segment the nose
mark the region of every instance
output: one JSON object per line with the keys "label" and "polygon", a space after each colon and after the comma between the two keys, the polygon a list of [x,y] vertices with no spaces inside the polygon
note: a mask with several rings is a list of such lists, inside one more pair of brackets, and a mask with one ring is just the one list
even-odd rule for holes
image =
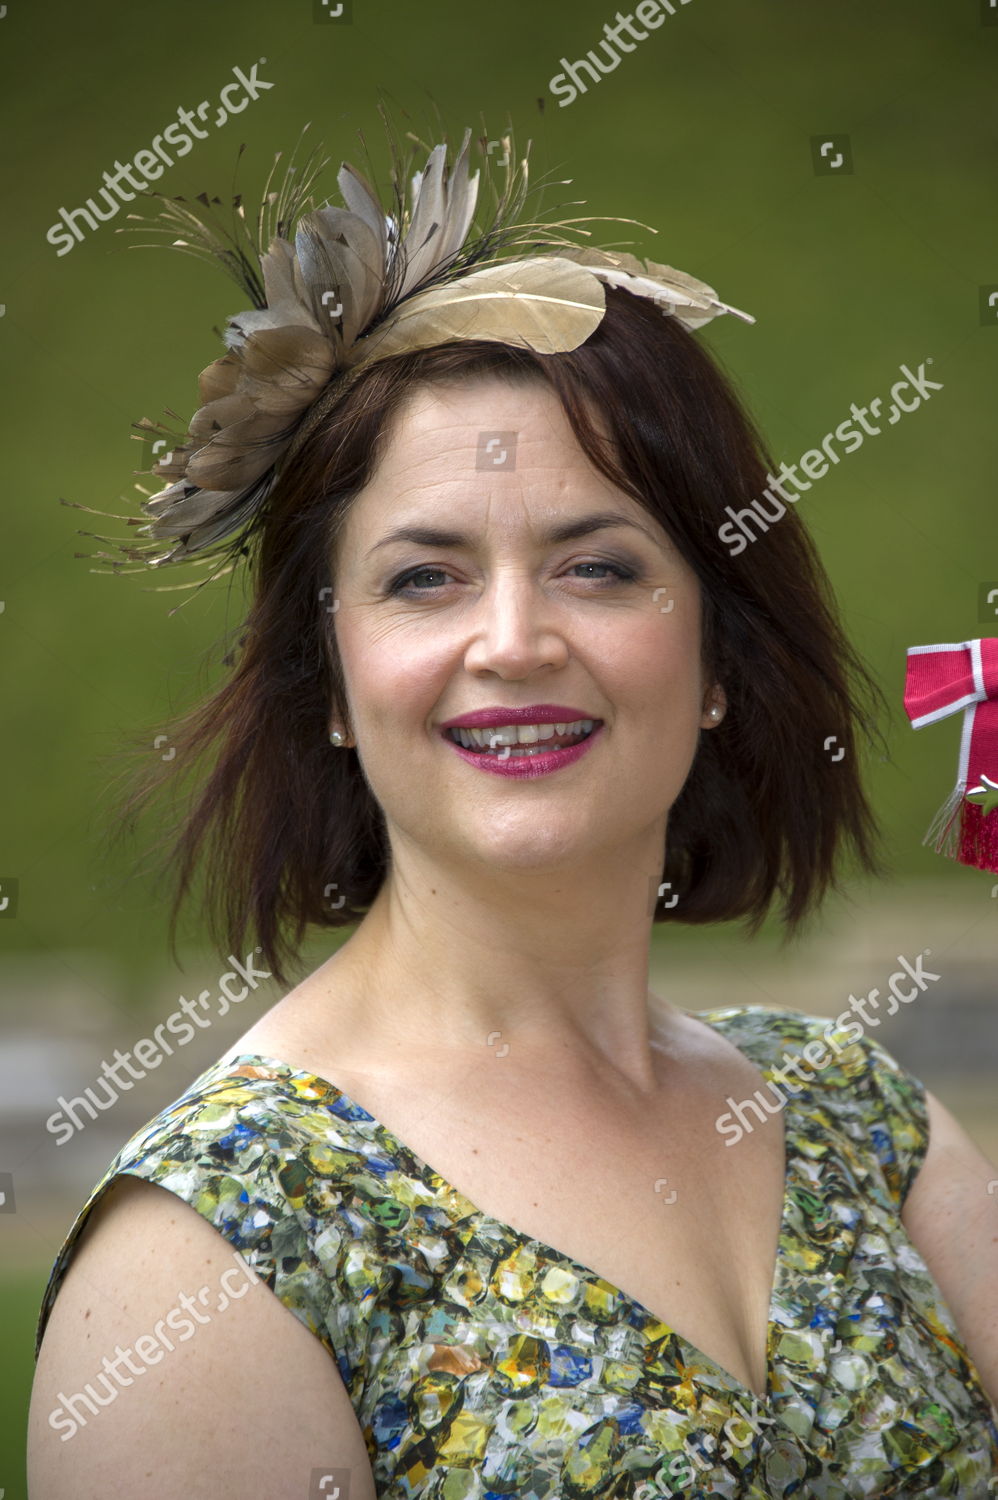
{"label": "nose", "polygon": [[465,653],[465,667],[470,672],[492,671],[503,677],[527,676],[540,666],[563,666],[570,656],[570,644],[566,636],[568,622],[557,601],[549,597],[541,586],[523,572],[495,577],[467,615],[468,638]]}

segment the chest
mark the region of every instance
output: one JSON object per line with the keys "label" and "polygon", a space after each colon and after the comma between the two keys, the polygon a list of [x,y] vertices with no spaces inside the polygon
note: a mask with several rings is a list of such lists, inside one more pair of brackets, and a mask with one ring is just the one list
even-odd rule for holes
{"label": "chest", "polygon": [[784,1124],[778,1112],[730,1147],[714,1125],[728,1091],[758,1086],[759,1075],[745,1059],[720,1058],[721,1069],[674,1078],[666,1098],[626,1105],[507,1071],[501,1082],[488,1072],[444,1077],[430,1067],[399,1076],[397,1070],[356,1073],[273,1039],[254,1038],[254,1049],[330,1080],[481,1212],[605,1279],[748,1388],[765,1393],[768,1321],[785,1186]]}
{"label": "chest", "polygon": [[782,1123],[778,1115],[730,1149],[716,1130],[717,1103],[706,1097],[684,1109],[650,1109],[638,1123],[588,1102],[565,1098],[530,1104],[478,1094],[473,1101],[450,1098],[409,1108],[394,1094],[377,1099],[368,1087],[364,1107],[477,1208],[521,1234],[576,1261],[621,1290],[742,1383],[761,1394],[765,1391],[767,1327],[784,1195],[785,1161]]}

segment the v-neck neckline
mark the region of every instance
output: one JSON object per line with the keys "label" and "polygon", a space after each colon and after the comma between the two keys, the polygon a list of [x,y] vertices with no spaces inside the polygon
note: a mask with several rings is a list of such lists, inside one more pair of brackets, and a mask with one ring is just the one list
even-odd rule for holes
{"label": "v-neck neckline", "polygon": [[[460,1231],[463,1245],[474,1235],[476,1219],[496,1227],[525,1247],[536,1246],[546,1262],[567,1267],[587,1285],[599,1284],[629,1309],[629,1321],[642,1331],[655,1325],[676,1342],[690,1358],[683,1358],[684,1365],[705,1364],[727,1384],[750,1398],[754,1404],[773,1400],[773,1337],[781,1304],[785,1273],[783,1239],[789,1220],[793,1184],[792,1117],[795,1097],[788,1092],[780,1109],[783,1114],[783,1190],[773,1273],[770,1284],[767,1314],[765,1360],[766,1384],[763,1394],[748,1386],[636,1298],[591,1267],[551,1245],[484,1211],[372,1114],[336,1084],[316,1073],[262,1053],[240,1053],[214,1065],[208,1072],[222,1076],[237,1075],[239,1064],[261,1064],[268,1069],[309,1080],[339,1096],[353,1117],[359,1117],[373,1125],[390,1145],[399,1149],[412,1161],[421,1179],[429,1185],[429,1181],[469,1207],[461,1222],[471,1221],[467,1230]],[[769,1083],[769,1069],[744,1049],[731,1042],[764,1076]],[[683,1012],[692,1018],[703,1021],[706,1015],[719,1015],[732,1008],[722,1007],[702,1012]],[[730,1042],[722,1029],[709,1021],[703,1023]]]}

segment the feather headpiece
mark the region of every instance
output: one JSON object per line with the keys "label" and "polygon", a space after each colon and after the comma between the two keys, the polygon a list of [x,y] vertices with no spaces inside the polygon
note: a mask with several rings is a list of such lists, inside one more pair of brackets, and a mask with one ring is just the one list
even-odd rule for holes
{"label": "feather headpiece", "polygon": [[[431,148],[424,169],[412,174],[407,203],[404,185],[412,166],[392,141],[394,205],[388,213],[366,179],[345,161],[336,177],[345,206],[312,207],[314,181],[327,164],[314,150],[300,172],[292,160],[278,189],[272,188],[277,155],[252,232],[240,194],[232,197],[232,227],[220,227],[208,194],[199,195],[200,210],[188,201],[155,193],[167,204],[145,227],[170,236],[175,247],[222,265],[249,297],[252,308],[230,317],[223,336],[227,351],[199,375],[200,405],[184,434],[145,419],[134,424],[157,449],[168,449],[149,471],[168,485],[141,503],[142,517],[113,517],[139,527],[151,540],[117,549],[144,568],[223,557],[231,570],[265,512],[262,508],[285,464],[360,368],[391,356],[464,339],[498,341],[549,354],[574,350],[594,332],[605,313],[604,286],[624,287],[695,329],[721,313],[755,319],[721,301],[712,287],[671,267],[607,249],[579,246],[562,233],[581,221],[515,222],[527,193],[528,155],[514,166],[512,133],[502,136],[506,180],[483,232],[468,239],[478,199],[479,171],[469,176],[470,128],[452,166],[445,141]],[[492,162],[484,139],[478,142],[488,174]]]}

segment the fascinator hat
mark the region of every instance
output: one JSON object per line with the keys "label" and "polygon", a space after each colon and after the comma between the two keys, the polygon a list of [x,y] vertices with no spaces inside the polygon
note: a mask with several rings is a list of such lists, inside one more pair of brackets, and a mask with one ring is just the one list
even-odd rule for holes
{"label": "fascinator hat", "polygon": [[[624,288],[695,330],[725,312],[752,323],[755,319],[722,301],[711,286],[675,268],[614,250],[578,245],[568,237],[582,220],[516,222],[527,194],[529,151],[516,163],[511,131],[498,142],[476,141],[496,202],[480,231],[473,232],[481,171],[470,172],[471,129],[452,162],[446,141],[431,147],[422,170],[412,172],[414,152],[404,155],[391,138],[393,202],[388,212],[366,178],[346,161],[336,177],[344,205],[313,207],[314,182],[328,163],[316,148],[299,170],[292,159],[276,186],[277,155],[253,223],[239,194],[232,196],[229,225],[215,213],[220,200],[201,193],[195,202],[154,193],[166,205],[144,224],[183,251],[221,265],[244,292],[252,307],[227,318],[223,354],[198,375],[200,404],[185,432],[143,419],[133,424],[160,457],[148,471],[166,485],[153,495],[138,485],[143,516],[112,516],[138,528],[143,543],[95,536],[141,566],[133,570],[103,551],[93,556],[111,560],[111,571],[142,571],[179,563],[219,564],[211,578],[230,570],[247,551],[248,536],[265,520],[268,495],[305,440],[362,370],[374,361],[459,340],[487,340],[525,347],[544,355],[574,350],[594,332],[605,314],[605,286]],[[501,187],[493,180],[492,149],[500,145],[506,171]]]}

